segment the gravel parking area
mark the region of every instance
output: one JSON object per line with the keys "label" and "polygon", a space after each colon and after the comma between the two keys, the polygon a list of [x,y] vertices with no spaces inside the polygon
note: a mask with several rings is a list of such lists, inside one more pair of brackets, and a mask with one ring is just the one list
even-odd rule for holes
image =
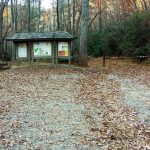
{"label": "gravel parking area", "polygon": [[[48,149],[56,150],[63,149],[91,149],[97,147],[96,145],[86,144],[82,143],[86,137],[92,137],[92,131],[90,131],[91,126],[99,126],[101,119],[98,115],[100,110],[95,107],[86,108],[86,105],[79,104],[75,104],[74,100],[76,93],[75,89],[76,85],[76,81],[79,77],[84,75],[75,72],[71,73],[69,70],[63,69],[66,71],[60,70],[51,70],[47,68],[37,69],[28,69],[10,70],[5,72],[1,72],[1,77],[5,80],[1,80],[1,91],[0,89],[1,97],[0,95],[1,103],[1,110],[0,123],[0,132],[1,140],[0,149],[43,149],[41,150]],[[10,80],[7,83],[6,80]]]}
{"label": "gravel parking area", "polygon": [[120,89],[120,82],[113,77],[109,78],[107,75],[92,69],[81,69],[49,66],[49,67],[39,66],[41,67],[33,67],[18,69],[14,69],[0,72],[0,149],[13,150],[24,150],[26,149],[41,150],[102,150],[113,149],[117,148],[124,149],[144,149],[149,148],[149,128],[145,123],[140,120],[138,115],[134,109],[123,102],[123,95],[122,86]]}

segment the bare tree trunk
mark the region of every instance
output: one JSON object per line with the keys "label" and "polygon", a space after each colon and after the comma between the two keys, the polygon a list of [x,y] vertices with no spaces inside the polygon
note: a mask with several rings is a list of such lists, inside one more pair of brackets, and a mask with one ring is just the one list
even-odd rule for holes
{"label": "bare tree trunk", "polygon": [[[7,36],[9,28],[10,28],[9,20],[8,16],[9,18],[9,15],[8,10],[9,12],[8,7],[9,7],[7,3],[6,10],[6,17],[7,15],[6,24],[6,29],[3,40],[6,36]],[[7,51],[7,45],[8,47],[7,42],[7,41],[2,40],[5,42],[5,51]]]}
{"label": "bare tree trunk", "polygon": [[40,24],[41,12],[41,0],[39,0],[38,3],[38,32],[40,32]]}
{"label": "bare tree trunk", "polygon": [[3,35],[2,37],[3,33],[2,31],[3,23],[3,9],[4,1],[3,0],[1,1],[0,12],[0,52],[2,52],[3,48]]}
{"label": "bare tree trunk", "polygon": [[114,12],[117,24],[118,23],[120,22],[120,11],[119,4],[118,0],[114,0],[113,2]]}
{"label": "bare tree trunk", "polygon": [[30,25],[31,15],[30,4],[30,0],[27,0],[27,32],[30,32]]}
{"label": "bare tree trunk", "polygon": [[136,5],[136,0],[129,0],[129,5],[131,12],[133,12],[138,11],[137,4]]}
{"label": "bare tree trunk", "polygon": [[69,29],[70,34],[71,32],[71,13],[70,4],[70,0],[68,0],[68,17]]}
{"label": "bare tree trunk", "polygon": [[[102,11],[105,9],[99,10],[99,12],[93,18],[90,22],[88,27],[90,28],[92,24],[98,15],[102,13]],[[99,22],[100,23],[100,27],[101,27],[101,22]],[[100,18],[99,19],[100,19]],[[99,20],[100,21],[100,20]]]}
{"label": "bare tree trunk", "polygon": [[75,32],[75,23],[76,11],[76,4],[75,6],[76,0],[73,0],[73,14],[72,27],[72,33],[74,36]]}
{"label": "bare tree trunk", "polygon": [[76,29],[75,33],[78,34],[79,33],[79,29],[81,17],[81,10],[79,10],[79,14],[78,18],[76,22],[77,22],[76,25]]}
{"label": "bare tree trunk", "polygon": [[6,5],[7,7],[9,0],[3,1],[5,0],[1,0],[0,7],[0,52],[4,51],[3,50],[3,13]]}
{"label": "bare tree trunk", "polygon": [[59,0],[57,0],[57,29],[59,32],[60,28],[59,15]]}
{"label": "bare tree trunk", "polygon": [[87,52],[88,36],[88,31],[89,15],[89,0],[82,0],[82,11],[81,24],[80,37],[80,41],[79,56],[79,61],[80,65],[84,66],[88,66],[88,56]]}
{"label": "bare tree trunk", "polygon": [[60,23],[59,27],[60,25],[60,30],[63,31],[64,29],[64,0],[59,0],[59,25]]}
{"label": "bare tree trunk", "polygon": [[102,0],[100,0],[99,5],[99,11],[100,9],[99,18],[99,27],[101,30],[102,26]]}
{"label": "bare tree trunk", "polygon": [[[14,32],[14,5],[13,0],[11,0],[11,34],[15,33]],[[11,45],[11,55],[13,59],[16,58],[14,51],[14,46],[12,42]]]}
{"label": "bare tree trunk", "polygon": [[62,21],[61,25],[61,29],[62,31],[66,29],[66,31],[69,31],[69,29],[67,25],[67,19],[69,18],[66,18],[65,13],[63,8],[62,14],[61,18],[62,16],[61,23]]}
{"label": "bare tree trunk", "polygon": [[148,10],[147,5],[147,4],[145,0],[141,0],[142,5],[144,10],[147,12],[147,8]]}
{"label": "bare tree trunk", "polygon": [[15,0],[15,32],[18,32],[18,7],[17,9],[18,5],[18,0]]}
{"label": "bare tree trunk", "polygon": [[127,8],[126,7],[126,2],[127,4],[126,0],[122,0],[122,12],[123,20],[126,20],[126,12]]}
{"label": "bare tree trunk", "polygon": [[101,12],[102,8],[102,0],[96,0],[97,6],[98,8],[98,12],[96,16],[96,18],[98,14],[98,18],[99,30],[101,28],[102,24],[102,16]]}

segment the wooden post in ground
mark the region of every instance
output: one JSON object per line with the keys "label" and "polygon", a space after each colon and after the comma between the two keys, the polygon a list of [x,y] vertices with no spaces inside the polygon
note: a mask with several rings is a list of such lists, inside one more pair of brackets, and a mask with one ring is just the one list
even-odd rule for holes
{"label": "wooden post in ground", "polygon": [[107,51],[103,50],[103,70],[105,68],[106,64],[106,52]]}

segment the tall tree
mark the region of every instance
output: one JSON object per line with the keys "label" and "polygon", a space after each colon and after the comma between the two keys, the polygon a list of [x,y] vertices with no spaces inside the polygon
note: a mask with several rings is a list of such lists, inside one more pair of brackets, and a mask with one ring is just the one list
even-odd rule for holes
{"label": "tall tree", "polygon": [[5,0],[1,0],[0,7],[0,52],[4,51],[3,50],[3,13],[5,8],[8,4],[9,0],[7,0],[3,1]]}
{"label": "tall tree", "polygon": [[3,34],[2,30],[3,24],[3,12],[4,2],[5,1],[1,0],[0,13],[0,53],[2,51],[3,47]]}
{"label": "tall tree", "polygon": [[15,0],[15,32],[18,32],[18,0]]}
{"label": "tall tree", "polygon": [[72,20],[73,18],[72,23],[72,33],[74,36],[75,32],[75,25],[76,11],[76,0],[73,0],[73,15]]}
{"label": "tall tree", "polygon": [[82,9],[81,24],[80,37],[80,41],[79,56],[79,61],[80,65],[84,66],[88,66],[88,56],[87,52],[88,36],[88,32],[89,16],[89,0],[82,0]]}
{"label": "tall tree", "polygon": [[31,15],[31,7],[30,3],[31,5],[30,0],[27,0],[27,32],[31,32],[30,31],[31,26],[30,28]]}
{"label": "tall tree", "polygon": [[57,10],[57,29],[59,32],[60,28],[59,15],[59,0],[57,0],[57,8],[56,6]]}
{"label": "tall tree", "polygon": [[38,33],[40,30],[40,25],[41,13],[41,0],[39,0],[38,3]]}
{"label": "tall tree", "polygon": [[70,4],[70,0],[68,0],[68,17],[69,29],[70,34],[71,32],[71,9],[70,6],[71,8]]}
{"label": "tall tree", "polygon": [[59,0],[59,25],[60,23],[59,27],[60,25],[60,30],[63,31],[64,30],[65,22],[66,22],[64,9],[64,5],[65,1],[63,0]]}

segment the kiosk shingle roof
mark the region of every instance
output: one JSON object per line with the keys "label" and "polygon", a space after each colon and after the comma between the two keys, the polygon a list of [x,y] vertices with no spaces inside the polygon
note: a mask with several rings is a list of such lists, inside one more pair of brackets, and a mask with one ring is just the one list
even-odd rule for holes
{"label": "kiosk shingle roof", "polygon": [[35,32],[23,33],[16,33],[6,39],[6,40],[11,41],[17,42],[18,41],[37,41],[48,40],[52,40],[50,41],[55,40],[53,41],[58,40],[63,40],[70,41],[74,39],[75,39],[71,34],[67,32],[58,31],[56,32],[47,32],[39,33]]}

